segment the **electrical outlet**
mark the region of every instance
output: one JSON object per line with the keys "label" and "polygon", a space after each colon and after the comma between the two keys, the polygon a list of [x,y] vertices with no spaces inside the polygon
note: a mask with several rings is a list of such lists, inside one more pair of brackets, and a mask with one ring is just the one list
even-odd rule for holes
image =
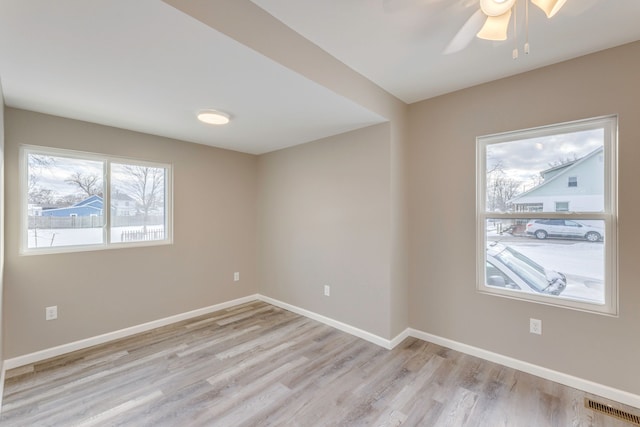
{"label": "electrical outlet", "polygon": [[57,319],[58,315],[58,310],[57,306],[51,306],[45,308],[45,318],[48,322],[48,320],[53,320]]}
{"label": "electrical outlet", "polygon": [[240,273],[238,272],[234,272],[234,276],[233,280],[235,281],[239,281],[240,279]]}
{"label": "electrical outlet", "polygon": [[542,335],[542,321],[538,319],[530,318],[530,333],[535,334]]}
{"label": "electrical outlet", "polygon": [[324,288],[324,295],[328,297],[329,295],[330,297],[330,287],[329,285],[325,285]]}

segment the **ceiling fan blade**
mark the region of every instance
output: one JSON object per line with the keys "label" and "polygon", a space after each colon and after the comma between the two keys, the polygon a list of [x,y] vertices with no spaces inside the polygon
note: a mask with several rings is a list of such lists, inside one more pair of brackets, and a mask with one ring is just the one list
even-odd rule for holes
{"label": "ceiling fan blade", "polygon": [[507,32],[510,19],[512,13],[510,8],[506,13],[494,17],[488,16],[481,30],[477,33],[477,37],[483,39],[488,40],[501,41],[507,39]]}
{"label": "ceiling fan blade", "polygon": [[446,55],[458,52],[466,48],[474,38],[482,26],[485,19],[485,16],[479,8],[465,23],[453,38],[443,52]]}
{"label": "ceiling fan blade", "polygon": [[532,0],[532,3],[537,6],[544,11],[548,18],[553,17],[562,7],[567,0]]}

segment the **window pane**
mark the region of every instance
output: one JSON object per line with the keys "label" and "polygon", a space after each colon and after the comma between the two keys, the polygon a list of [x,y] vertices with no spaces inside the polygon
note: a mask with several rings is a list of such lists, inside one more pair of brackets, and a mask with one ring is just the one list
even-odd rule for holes
{"label": "window pane", "polygon": [[553,212],[570,210],[574,212],[604,212],[604,129],[596,129],[583,131],[490,144],[486,148],[486,212]]}
{"label": "window pane", "polygon": [[27,248],[40,248],[85,245],[103,244],[103,226],[104,222],[103,209],[103,162],[69,157],[47,155],[29,152],[27,156],[27,175],[28,179],[27,200],[28,205],[27,214],[28,225],[27,236]]}
{"label": "window pane", "polygon": [[167,170],[162,167],[154,167],[129,164],[111,163],[111,184],[110,188],[111,200],[111,242],[132,242],[166,240],[166,199],[165,195]]}
{"label": "window pane", "polygon": [[490,287],[508,289],[517,292],[558,297],[583,302],[605,304],[605,288],[604,221],[598,220],[519,219],[488,219],[486,223],[486,251],[485,284]]}

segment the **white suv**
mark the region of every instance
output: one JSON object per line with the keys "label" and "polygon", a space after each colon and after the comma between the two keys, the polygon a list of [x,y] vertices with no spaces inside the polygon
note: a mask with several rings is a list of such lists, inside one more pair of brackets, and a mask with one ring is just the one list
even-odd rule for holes
{"label": "white suv", "polygon": [[548,237],[554,237],[577,238],[585,239],[591,242],[597,242],[603,239],[604,234],[604,230],[590,225],[580,223],[572,220],[558,219],[536,219],[528,222],[526,226],[526,234],[535,236],[538,239],[545,239]]}

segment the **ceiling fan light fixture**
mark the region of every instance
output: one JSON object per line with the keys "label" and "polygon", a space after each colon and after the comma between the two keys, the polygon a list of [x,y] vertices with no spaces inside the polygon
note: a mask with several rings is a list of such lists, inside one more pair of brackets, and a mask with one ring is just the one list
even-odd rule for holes
{"label": "ceiling fan light fixture", "polygon": [[483,13],[489,17],[497,17],[503,15],[507,12],[511,10],[516,0],[480,0],[480,6]]}
{"label": "ceiling fan light fixture", "polygon": [[506,13],[498,16],[488,16],[483,26],[477,34],[477,37],[485,40],[502,41],[507,39],[507,35],[508,27],[512,12],[509,8]]}
{"label": "ceiling fan light fixture", "polygon": [[230,122],[230,116],[227,114],[219,111],[213,110],[203,110],[198,113],[197,118],[202,122],[207,124],[216,125],[224,125]]}
{"label": "ceiling fan light fixture", "polygon": [[532,0],[532,3],[537,6],[544,11],[547,17],[550,18],[554,16],[562,7],[565,4],[566,0]]}

